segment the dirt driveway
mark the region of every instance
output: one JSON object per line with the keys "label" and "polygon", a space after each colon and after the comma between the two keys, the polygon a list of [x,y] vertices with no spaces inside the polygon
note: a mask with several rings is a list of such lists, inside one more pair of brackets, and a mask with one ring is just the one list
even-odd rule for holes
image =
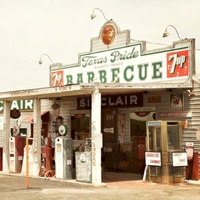
{"label": "dirt driveway", "polygon": [[199,199],[200,191],[200,185],[188,184],[187,183],[175,185],[167,185],[151,183],[147,182],[143,182],[139,180],[133,181],[128,180],[126,181],[115,183],[117,182],[109,182],[106,187],[103,184],[102,187],[96,187],[91,184],[78,183],[75,181],[66,181],[54,179],[49,180],[42,178],[29,178],[29,184],[30,188],[26,190],[26,184],[25,177],[21,176],[17,176],[5,175],[0,174],[0,199],[3,200],[64,200],[118,200],[139,200],[146,199],[144,200],[168,199],[173,200],[177,199],[186,200],[190,199],[194,200]]}

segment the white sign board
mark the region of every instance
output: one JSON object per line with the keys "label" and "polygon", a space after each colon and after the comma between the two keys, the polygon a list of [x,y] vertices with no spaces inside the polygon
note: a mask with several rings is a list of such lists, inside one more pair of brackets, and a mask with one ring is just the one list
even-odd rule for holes
{"label": "white sign board", "polygon": [[51,70],[51,86],[57,86],[80,83],[92,83],[94,80],[98,82],[105,83],[111,83],[114,81],[121,83],[138,83],[167,82],[169,83],[173,81],[187,81],[189,76],[190,60],[189,53],[189,49],[186,44],[186,46],[179,49],[171,49],[163,51],[158,51],[150,54],[146,53],[144,55],[142,45],[141,43],[126,46],[115,49],[109,49],[104,51],[96,52],[91,52],[79,55],[79,63],[75,65],[59,67],[57,69],[53,68]]}
{"label": "white sign board", "polygon": [[159,152],[145,152],[145,159],[146,165],[153,166],[161,166],[161,153]]}
{"label": "white sign board", "polygon": [[173,159],[173,165],[174,167],[181,166],[187,166],[188,165],[187,160],[187,153],[185,152],[181,152],[179,153],[172,153]]}

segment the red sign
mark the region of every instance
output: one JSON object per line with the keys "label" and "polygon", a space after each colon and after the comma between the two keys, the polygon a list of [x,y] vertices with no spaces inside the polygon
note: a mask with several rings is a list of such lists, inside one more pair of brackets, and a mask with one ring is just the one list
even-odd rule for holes
{"label": "red sign", "polygon": [[64,79],[63,70],[61,70],[59,71],[51,72],[51,86],[53,87],[57,86],[61,86],[64,85]]}
{"label": "red sign", "polygon": [[157,115],[158,118],[176,118],[179,117],[177,118],[182,117],[191,117],[191,113],[186,111],[181,111],[183,112],[158,112]]}
{"label": "red sign", "polygon": [[167,78],[177,77],[181,77],[188,76],[189,72],[188,67],[189,69],[188,62],[188,50],[183,50],[185,51],[174,52],[168,53],[167,56]]}
{"label": "red sign", "polygon": [[108,25],[106,25],[103,29],[101,33],[101,37],[104,44],[108,45],[112,43],[114,41],[116,32],[115,33],[115,28],[110,24]]}

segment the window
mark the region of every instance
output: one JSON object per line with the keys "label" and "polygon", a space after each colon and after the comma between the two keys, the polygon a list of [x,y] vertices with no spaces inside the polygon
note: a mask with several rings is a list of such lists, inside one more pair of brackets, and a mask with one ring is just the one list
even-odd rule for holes
{"label": "window", "polygon": [[71,115],[71,135],[72,139],[79,140],[85,140],[90,137],[90,115],[88,114],[73,114],[75,115]]}
{"label": "window", "polygon": [[179,133],[179,124],[176,122],[168,122],[167,125],[167,132],[168,146],[168,150],[179,150],[180,148]]}

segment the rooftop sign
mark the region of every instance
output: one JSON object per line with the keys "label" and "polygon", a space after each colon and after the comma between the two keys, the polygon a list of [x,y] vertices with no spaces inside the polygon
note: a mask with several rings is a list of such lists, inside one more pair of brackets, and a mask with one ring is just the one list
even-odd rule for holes
{"label": "rooftop sign", "polygon": [[189,52],[188,47],[183,48],[179,48],[171,50],[148,54],[141,54],[141,44],[136,44],[131,46],[94,53],[84,54],[80,56],[80,65],[73,66],[51,71],[51,86],[58,86],[70,84],[83,83],[91,83],[95,81],[103,83],[110,83],[116,81],[122,83],[138,83],[169,82],[173,81],[177,82],[185,80],[189,77]]}

